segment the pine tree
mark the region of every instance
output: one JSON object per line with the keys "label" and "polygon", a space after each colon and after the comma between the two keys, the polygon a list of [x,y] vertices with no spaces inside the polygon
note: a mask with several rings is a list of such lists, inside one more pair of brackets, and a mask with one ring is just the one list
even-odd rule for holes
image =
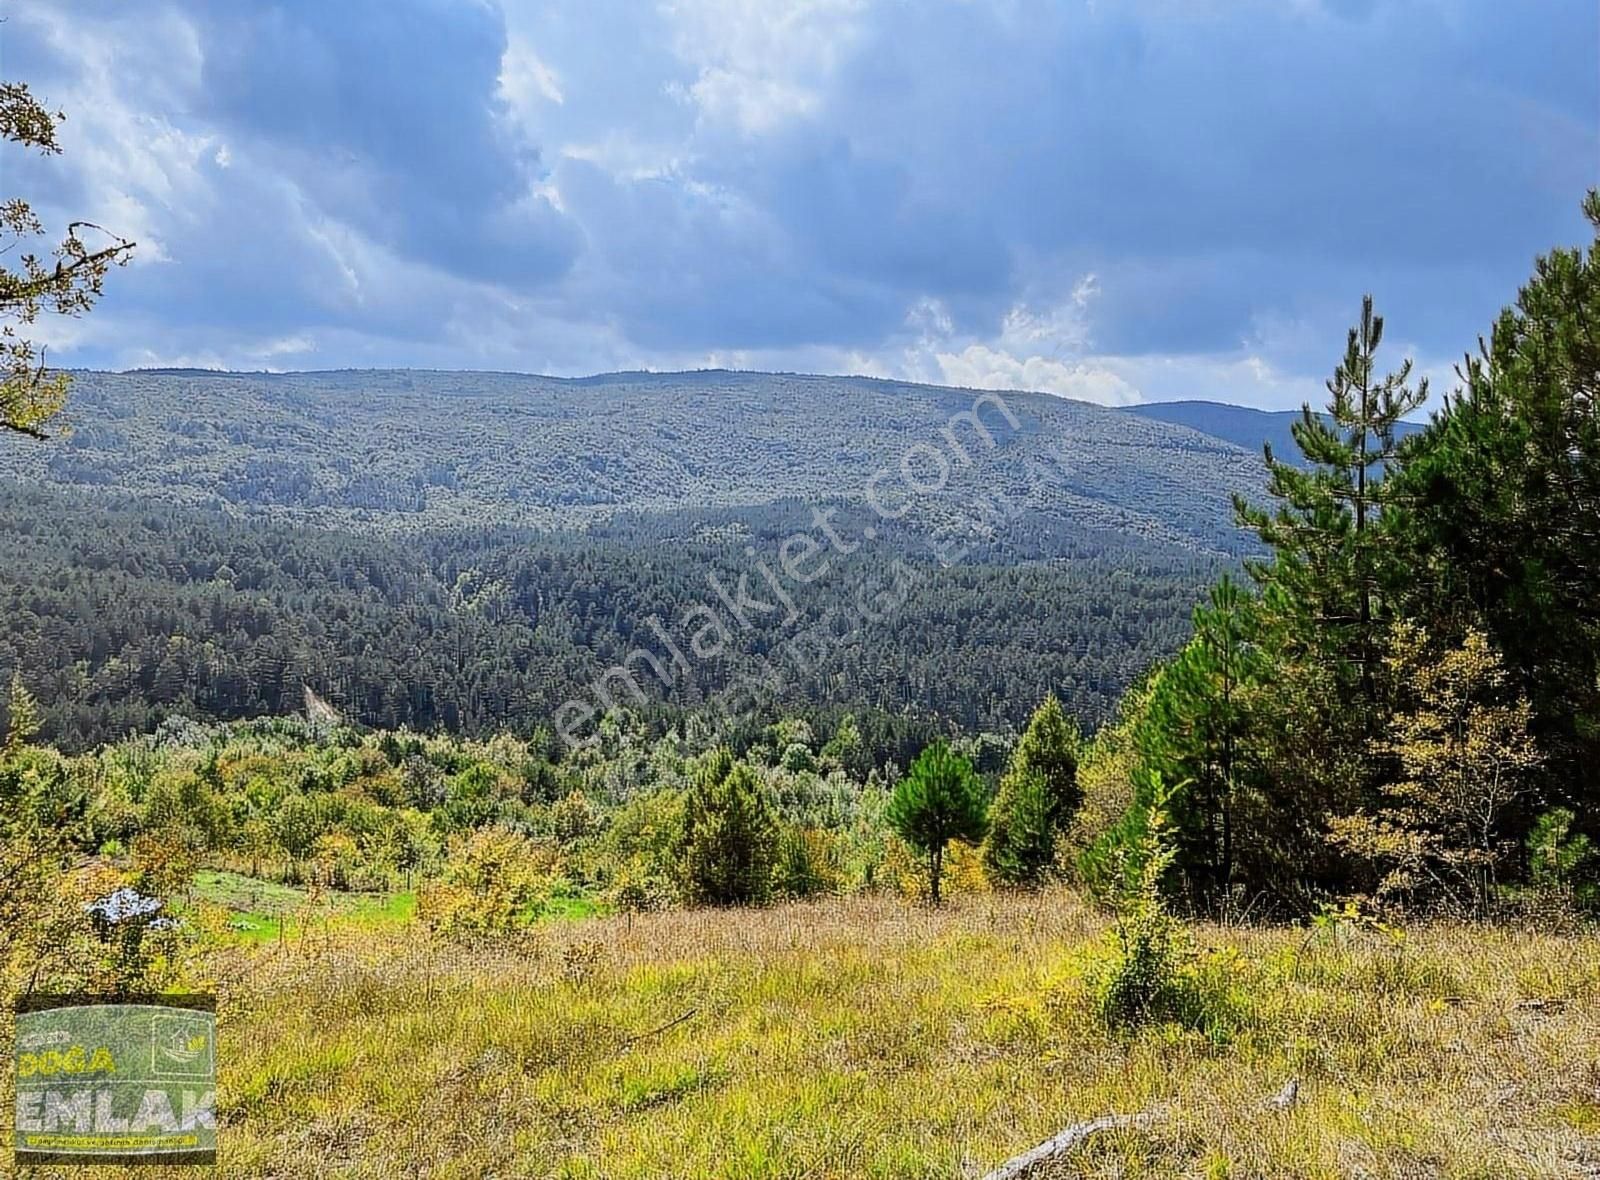
{"label": "pine tree", "polygon": [[1203,895],[1226,896],[1234,880],[1236,848],[1234,815],[1241,787],[1241,763],[1252,735],[1246,704],[1248,687],[1259,677],[1258,661],[1253,640],[1254,600],[1225,574],[1211,593],[1209,602],[1194,610],[1194,636],[1159,679],[1149,705],[1148,724],[1142,733],[1146,768],[1186,787],[1174,809],[1179,863],[1195,889]]}
{"label": "pine tree", "polygon": [[1278,502],[1276,511],[1255,507],[1236,495],[1235,508],[1241,524],[1254,530],[1273,551],[1273,561],[1250,563],[1251,572],[1263,586],[1276,585],[1286,593],[1272,600],[1296,612],[1304,628],[1297,641],[1319,655],[1341,661],[1352,673],[1365,705],[1371,707],[1376,695],[1375,672],[1381,653],[1379,637],[1392,612],[1389,592],[1395,581],[1393,563],[1384,561],[1393,548],[1385,534],[1385,514],[1396,506],[1394,483],[1387,478],[1403,458],[1396,425],[1427,400],[1427,380],[1409,387],[1412,362],[1406,358],[1397,371],[1378,379],[1375,359],[1385,326],[1368,295],[1363,301],[1360,322],[1349,331],[1345,356],[1327,383],[1330,398],[1324,418],[1305,405],[1292,433],[1309,469],[1279,459],[1266,447],[1270,495]]}
{"label": "pine tree", "polygon": [[992,808],[990,830],[983,847],[984,873],[992,883],[1013,886],[1032,886],[1041,883],[1054,865],[1057,828],[1052,820],[1051,793],[1044,777],[1037,773],[1009,771],[1004,777]]}
{"label": "pine tree", "polygon": [[983,852],[984,869],[991,880],[1007,885],[1035,885],[1042,881],[1054,865],[1056,837],[1068,827],[1082,802],[1082,793],[1077,782],[1077,765],[1081,739],[1077,728],[1052,692],[1035,711],[1013,752],[990,815],[991,827]]}
{"label": "pine tree", "polygon": [[685,893],[692,902],[714,905],[760,904],[769,898],[777,849],[777,824],[756,776],[747,764],[735,761],[730,750],[723,748],[714,753],[695,779],[686,801],[679,852]]}
{"label": "pine tree", "polygon": [[886,819],[901,838],[928,858],[931,901],[940,905],[940,886],[945,848],[953,839],[972,844],[982,839],[987,828],[986,806],[982,785],[969,762],[952,752],[944,741],[938,740],[923,750],[900,781],[886,809]]}
{"label": "pine tree", "polygon": [[8,755],[16,753],[36,736],[41,727],[37,702],[23,683],[20,672],[14,672],[10,685],[7,708],[7,724],[4,751]]}
{"label": "pine tree", "polygon": [[1536,711],[1536,733],[1550,757],[1545,778],[1551,795],[1570,804],[1582,822],[1600,802],[1600,548],[1600,301],[1600,192],[1590,191],[1583,205],[1595,235],[1586,249],[1559,249],[1537,259],[1533,276],[1495,322],[1489,342],[1459,367],[1462,383],[1423,438],[1416,461],[1406,466],[1406,492],[1415,502],[1405,559],[1419,573],[1412,611],[1435,631],[1459,637],[1465,625],[1481,621]]}

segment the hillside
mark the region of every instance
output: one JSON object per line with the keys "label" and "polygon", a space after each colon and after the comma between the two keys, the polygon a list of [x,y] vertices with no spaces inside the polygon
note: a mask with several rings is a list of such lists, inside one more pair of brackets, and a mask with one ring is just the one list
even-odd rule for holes
{"label": "hillside", "polygon": [[881,498],[897,507],[902,459],[915,480],[937,479],[935,448],[952,466],[943,495],[919,495],[907,519],[935,528],[977,495],[1028,505],[1055,521],[1145,538],[1186,550],[1236,552],[1228,497],[1259,486],[1258,465],[1237,449],[1163,422],[1131,420],[1115,410],[1040,394],[1006,393],[1015,428],[992,403],[980,412],[997,445],[988,448],[968,423],[950,429],[973,463],[967,468],[942,432],[980,396],[970,391],[866,379],[723,372],[613,374],[572,380],[511,374],[396,371],[240,375],[157,371],[79,374],[69,413],[71,439],[45,446],[0,446],[0,474],[70,486],[110,488],[192,506],[214,506],[323,524],[407,530],[462,522],[583,525],[621,512],[759,505],[784,500],[863,502],[875,470],[887,468]]}
{"label": "hillside", "polygon": [[[306,684],[356,721],[473,732],[533,727],[642,645],[659,648],[651,617],[685,641],[684,614],[764,564],[777,570],[780,545],[827,510],[850,550],[830,557],[827,576],[787,587],[800,622],[734,630],[727,652],[670,685],[647,684],[650,704],[697,709],[744,677],[769,675],[790,641],[827,619],[841,632],[826,663],[787,668],[767,697],[789,709],[914,711],[934,723],[1007,730],[1047,691],[1056,690],[1087,726],[1101,722],[1126,686],[1181,645],[1202,587],[1248,543],[1231,524],[1231,493],[1259,489],[1259,465],[1247,452],[1181,427],[1051,396],[1009,393],[977,409],[991,444],[962,415],[982,394],[873,380],[733,373],[619,374],[576,380],[482,373],[352,372],[275,375],[166,371],[78,376],[68,438],[44,444],[0,441],[0,678],[19,668],[46,702],[47,737],[76,749],[181,715],[228,719],[297,710]],[[858,600],[905,581],[893,611],[862,615]]]}
{"label": "hillside", "polygon": [[[583,531],[468,527],[433,529],[397,538],[57,488],[0,488],[0,682],[18,668],[44,701],[49,738],[74,749],[151,728],[169,715],[231,718],[299,711],[302,685],[310,685],[355,721],[477,733],[549,723],[553,710],[642,645],[661,651],[650,618],[686,645],[685,611],[718,600],[708,578],[731,588],[752,569],[748,548],[767,554],[810,516],[797,505],[628,516]],[[1033,701],[1054,688],[1090,726],[1105,718],[1125,686],[1184,642],[1190,609],[1220,560],[1100,533],[1022,522],[1009,546],[974,547],[967,561],[944,568],[910,529],[886,529],[810,584],[788,586],[799,619],[745,630],[729,624],[729,650],[663,687],[641,671],[651,701],[696,708],[738,680],[777,666],[783,674],[770,699],[790,707],[907,710],[974,728],[1018,725]],[[834,639],[826,660],[785,660],[785,646],[826,618],[855,617]],[[890,608],[861,616],[858,596],[902,585]],[[836,515],[836,527],[860,537],[870,515]],[[1034,534],[1047,537],[1054,559],[1028,560]]]}
{"label": "hillside", "polygon": [[[649,914],[545,925],[524,943],[465,951],[405,934],[303,939],[286,953],[242,952],[224,968],[225,1032],[238,1049],[218,1095],[230,1175],[289,1175],[303,1172],[307,1142],[334,1145],[343,1175],[387,1176],[400,1157],[419,1175],[637,1178],[974,1177],[1078,1121],[1117,1111],[1160,1110],[1152,1128],[1093,1141],[1046,1177],[1581,1177],[1594,1157],[1599,1109],[1571,1059],[1592,1053],[1595,937],[1445,924],[1416,928],[1403,947],[1345,932],[1201,926],[1206,961],[1228,981],[1227,1015],[1207,1036],[1163,1025],[1120,1036],[1097,1023],[1086,978],[1109,951],[1106,919],[1069,894],[965,896],[943,912],[874,897],[755,909]],[[1269,1100],[1291,1077],[1300,1081],[1293,1110],[1275,1110]]]}
{"label": "hillside", "polygon": [[[1270,445],[1276,458],[1298,461],[1299,452],[1293,438],[1292,425],[1303,417],[1300,411],[1267,411],[1211,401],[1188,400],[1162,403],[1148,403],[1124,407],[1124,412],[1148,420],[1187,428],[1260,455],[1264,444]],[[1405,421],[1399,424],[1398,435],[1403,439],[1424,429],[1421,424]]]}

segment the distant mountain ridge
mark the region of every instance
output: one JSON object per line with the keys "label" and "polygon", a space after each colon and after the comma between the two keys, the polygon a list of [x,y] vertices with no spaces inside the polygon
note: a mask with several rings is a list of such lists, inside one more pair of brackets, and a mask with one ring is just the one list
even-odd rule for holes
{"label": "distant mountain ridge", "polygon": [[[1302,418],[1301,410],[1269,411],[1206,400],[1185,400],[1172,402],[1144,403],[1123,407],[1124,411],[1146,419],[1188,428],[1235,445],[1260,456],[1264,444],[1270,444],[1275,457],[1292,462],[1299,462],[1299,452],[1292,435],[1292,425]],[[1421,423],[1401,422],[1397,434],[1401,439],[1426,429]]]}

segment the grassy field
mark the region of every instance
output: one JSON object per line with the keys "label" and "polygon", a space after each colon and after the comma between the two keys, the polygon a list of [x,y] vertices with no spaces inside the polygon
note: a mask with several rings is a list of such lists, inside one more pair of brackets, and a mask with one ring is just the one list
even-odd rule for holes
{"label": "grassy field", "polygon": [[406,922],[415,914],[416,898],[414,890],[381,895],[309,890],[226,871],[204,869],[196,874],[190,893],[193,900],[219,906],[229,911],[228,938],[239,943],[254,944],[302,938],[311,933],[326,935],[334,929],[383,927]]}
{"label": "grassy field", "polygon": [[[330,937],[230,948],[217,961],[223,1011],[220,1175],[275,1177],[973,1177],[1083,1117],[1158,1107],[1167,1119],[1158,1129],[1099,1139],[1049,1175],[1108,1177],[1582,1177],[1600,1173],[1600,938],[1449,925],[1413,929],[1402,942],[1355,930],[1198,930],[1211,977],[1226,981],[1222,1017],[1203,1034],[1165,1026],[1119,1036],[1100,1025],[1086,991],[1106,935],[1105,920],[1065,893],[1034,898],[964,897],[940,913],[890,899],[841,900],[747,912],[697,911],[540,924],[512,946],[467,950],[429,940],[414,923],[333,926]],[[1285,1111],[1267,1106],[1288,1078],[1300,1079],[1300,1101]]]}
{"label": "grassy field", "polygon": [[[227,910],[227,940],[250,945],[343,934],[351,930],[370,930],[408,923],[416,914],[417,896],[413,890],[384,893],[361,893],[306,889],[221,870],[202,870],[195,875],[189,899]],[[592,898],[559,896],[543,902],[541,920],[577,920],[601,915],[603,907]]]}

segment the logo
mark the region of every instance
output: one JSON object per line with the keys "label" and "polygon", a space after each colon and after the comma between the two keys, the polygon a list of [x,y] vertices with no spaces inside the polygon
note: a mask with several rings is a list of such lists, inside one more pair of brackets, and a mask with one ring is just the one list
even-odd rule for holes
{"label": "logo", "polygon": [[157,1015],[153,1018],[151,1034],[153,1072],[157,1074],[191,1077],[211,1076],[215,1070],[212,1055],[212,1033],[214,1018],[210,1021],[186,1016]]}
{"label": "logo", "polygon": [[15,1150],[17,1163],[93,1164],[146,1162],[215,1163],[215,1013],[213,997],[183,996],[135,997],[116,1000],[81,996],[31,997],[17,1009],[14,1061],[16,1083]]}

